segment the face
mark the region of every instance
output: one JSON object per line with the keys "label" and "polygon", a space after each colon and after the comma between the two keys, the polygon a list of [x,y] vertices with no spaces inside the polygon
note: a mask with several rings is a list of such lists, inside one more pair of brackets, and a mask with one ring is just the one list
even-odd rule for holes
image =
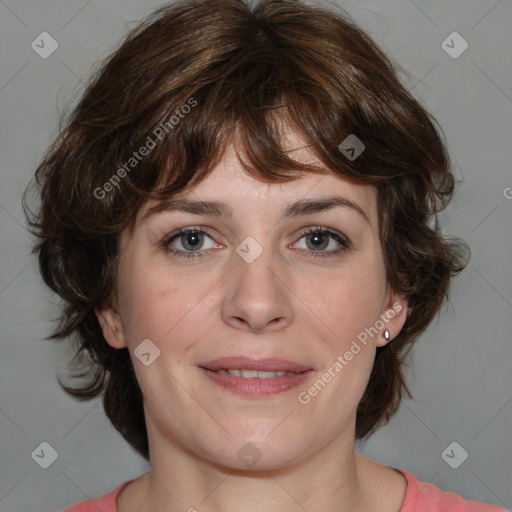
{"label": "face", "polygon": [[[368,382],[376,347],[386,344],[382,331],[388,328],[393,339],[405,321],[406,307],[402,299],[388,292],[378,228],[376,190],[373,186],[355,184],[336,176],[311,174],[284,184],[266,184],[244,174],[231,148],[211,175],[180,199],[222,202],[233,214],[171,210],[145,216],[154,203],[148,203],[139,213],[132,237],[123,234],[119,257],[118,314],[109,309],[96,311],[107,342],[117,348],[128,347],[142,392],[151,449],[182,449],[199,457],[233,468],[249,467],[251,457],[256,457],[260,469],[286,467],[341,442],[354,443],[356,409]],[[323,200],[337,196],[339,204],[317,211],[298,210],[283,216],[288,206],[297,201]],[[297,149],[288,154],[300,162],[317,162],[299,137],[290,136],[289,141]]]}

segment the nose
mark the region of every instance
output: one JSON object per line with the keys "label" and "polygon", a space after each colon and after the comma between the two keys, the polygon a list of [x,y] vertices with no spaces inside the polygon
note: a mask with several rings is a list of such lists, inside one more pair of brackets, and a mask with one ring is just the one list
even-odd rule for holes
{"label": "nose", "polygon": [[250,332],[265,332],[284,329],[292,320],[293,282],[290,264],[267,244],[263,249],[263,244],[250,237],[246,243],[242,242],[238,248],[238,252],[233,252],[232,271],[227,274],[224,284],[222,306],[222,317],[225,323],[235,328]]}

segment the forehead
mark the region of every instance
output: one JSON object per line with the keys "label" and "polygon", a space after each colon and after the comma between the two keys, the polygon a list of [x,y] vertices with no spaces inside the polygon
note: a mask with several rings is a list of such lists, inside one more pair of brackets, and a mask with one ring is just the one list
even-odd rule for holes
{"label": "forehead", "polygon": [[[292,203],[323,200],[327,198],[341,198],[352,211],[365,218],[375,232],[378,224],[376,202],[377,192],[375,186],[355,183],[347,178],[336,174],[330,170],[317,158],[301,132],[285,129],[280,144],[289,157],[300,163],[309,164],[326,170],[324,174],[306,173],[302,176],[283,183],[269,183],[248,174],[242,167],[233,141],[228,145],[223,157],[202,182],[183,193],[177,194],[163,201],[150,201],[143,205],[137,217],[136,227],[161,211],[175,211],[178,201],[190,202],[223,203],[219,209],[216,205],[193,205],[187,204],[184,210],[194,213],[208,213],[221,216],[246,215],[252,212],[259,217],[264,216],[280,216],[299,212],[312,213],[316,207],[297,205],[291,209]],[[317,206],[317,211],[326,210],[325,206]]]}

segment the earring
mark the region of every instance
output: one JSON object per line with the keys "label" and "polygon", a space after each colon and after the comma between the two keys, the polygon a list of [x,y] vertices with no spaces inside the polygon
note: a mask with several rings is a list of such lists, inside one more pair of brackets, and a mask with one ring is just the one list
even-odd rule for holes
{"label": "earring", "polygon": [[390,333],[388,329],[387,328],[384,332],[384,337],[386,341],[389,341],[390,339]]}

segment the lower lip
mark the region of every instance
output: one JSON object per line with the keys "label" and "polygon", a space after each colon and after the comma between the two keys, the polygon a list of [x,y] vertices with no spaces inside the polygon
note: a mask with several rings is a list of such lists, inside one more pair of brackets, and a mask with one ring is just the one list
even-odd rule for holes
{"label": "lower lip", "polygon": [[255,378],[244,378],[235,376],[227,372],[222,374],[214,371],[204,369],[200,367],[199,369],[212,381],[222,387],[242,396],[255,397],[265,397],[275,395],[289,390],[295,388],[304,382],[311,374],[312,370],[292,375],[287,375],[265,379]]}

